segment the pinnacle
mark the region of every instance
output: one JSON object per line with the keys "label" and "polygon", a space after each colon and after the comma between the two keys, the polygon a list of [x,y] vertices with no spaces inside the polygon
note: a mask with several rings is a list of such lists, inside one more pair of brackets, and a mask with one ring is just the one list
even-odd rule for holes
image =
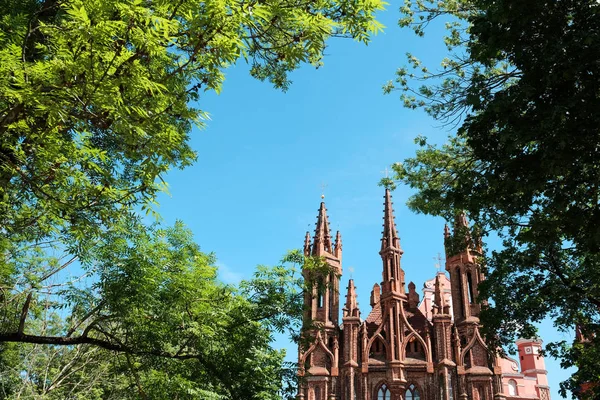
{"label": "pinnacle", "polygon": [[318,215],[317,220],[314,238],[312,250],[312,255],[320,255],[324,252],[332,253],[332,248],[331,237],[328,219],[324,202],[321,201]]}
{"label": "pinnacle", "polygon": [[383,233],[381,250],[388,248],[395,248],[400,250],[399,238],[397,232],[393,210],[393,205],[390,190],[386,188],[384,199],[385,199],[384,206],[384,221],[383,226],[384,228]]}
{"label": "pinnacle", "polygon": [[356,289],[353,279],[350,279],[348,284],[346,297],[345,312],[349,316],[358,316],[357,313],[358,307]]}

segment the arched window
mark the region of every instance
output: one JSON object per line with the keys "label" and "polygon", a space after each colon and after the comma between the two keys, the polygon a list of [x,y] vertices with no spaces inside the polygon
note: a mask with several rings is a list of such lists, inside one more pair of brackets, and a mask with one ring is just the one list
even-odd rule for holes
{"label": "arched window", "polygon": [[369,358],[372,358],[381,361],[385,361],[385,357],[386,351],[384,344],[381,339],[377,337],[370,347]]}
{"label": "arched window", "polygon": [[417,338],[413,336],[407,344],[405,353],[407,358],[412,358],[416,359],[425,360],[425,354],[424,349],[421,343]]}
{"label": "arched window", "polygon": [[391,396],[390,392],[385,384],[382,384],[378,392],[377,399],[378,400],[391,400]]}
{"label": "arched window", "polygon": [[405,396],[405,400],[420,400],[420,394],[418,390],[413,383],[406,389]]}
{"label": "arched window", "polygon": [[511,380],[508,381],[508,394],[512,396],[514,396],[518,395],[517,386],[517,385],[516,381],[511,379]]}

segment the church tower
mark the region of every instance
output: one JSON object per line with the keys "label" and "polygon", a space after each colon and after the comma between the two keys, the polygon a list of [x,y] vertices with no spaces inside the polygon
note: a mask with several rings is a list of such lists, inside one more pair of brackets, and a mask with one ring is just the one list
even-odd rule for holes
{"label": "church tower", "polygon": [[335,244],[332,240],[325,204],[321,202],[318,214],[315,232],[312,243],[310,241],[310,233],[306,233],[304,248],[304,256],[317,258],[327,263],[330,268],[330,272],[323,276],[314,276],[315,272],[302,268],[305,281],[315,281],[311,293],[305,293],[304,301],[305,305],[305,321],[310,327],[303,332],[303,339],[299,349],[299,374],[302,380],[297,397],[300,400],[325,400],[336,399],[339,355],[339,278],[342,273],[341,259],[342,255],[342,248],[341,235],[337,232]]}
{"label": "church tower", "polygon": [[347,287],[346,302],[343,312],[342,322],[343,328],[343,347],[342,345],[343,352],[341,362],[342,391],[341,396],[341,400],[354,400],[360,392],[360,373],[359,364],[360,346],[359,337],[361,321],[360,318],[360,311],[358,306],[356,290],[353,279],[350,279]]}
{"label": "church tower", "polygon": [[383,268],[382,273],[381,294],[380,298],[382,314],[382,322],[380,335],[387,347],[387,362],[390,368],[388,375],[388,386],[393,398],[404,392],[406,381],[404,374],[404,349],[405,319],[404,306],[408,299],[405,288],[405,274],[401,266],[401,258],[403,253],[395,223],[393,205],[390,190],[386,188],[384,198],[384,217],[380,253]]}
{"label": "church tower", "polygon": [[[549,387],[543,360],[539,351],[541,343],[538,339],[518,341],[522,371],[518,369],[517,360],[501,357],[487,345],[480,332],[480,313],[485,301],[479,299],[479,285],[484,279],[481,263],[482,249],[481,241],[470,228],[464,213],[457,214],[452,231],[445,225],[446,273],[440,271],[423,285],[424,296],[421,300],[414,282],[406,283],[401,261],[403,253],[395,221],[391,192],[386,188],[384,197],[383,228],[379,253],[382,261],[381,282],[374,284],[370,300],[371,308],[363,321],[357,298],[357,287],[353,279],[349,280],[344,293],[340,293],[340,279],[342,271],[342,238],[339,232],[332,238],[325,203],[320,203],[314,235],[306,233],[304,244],[305,264],[302,271],[305,280],[314,283],[304,294],[305,318],[298,355],[300,381],[296,400],[504,400],[508,398],[527,398],[533,400],[549,400]],[[318,261],[326,263],[328,270],[309,268],[310,264]],[[414,266],[405,269],[409,275],[415,272]],[[339,322],[340,298],[343,304],[342,315]]]}
{"label": "church tower", "polygon": [[452,235],[447,225],[444,230],[446,257],[446,270],[450,273],[454,318],[456,329],[458,351],[456,360],[458,380],[457,386],[459,399],[503,399],[501,379],[495,375],[494,361],[490,356],[490,352],[480,333],[480,322],[479,318],[482,303],[478,299],[478,285],[484,278],[481,268],[480,259],[482,252],[480,238],[474,237],[469,227],[465,212],[460,212],[455,216],[454,230]]}

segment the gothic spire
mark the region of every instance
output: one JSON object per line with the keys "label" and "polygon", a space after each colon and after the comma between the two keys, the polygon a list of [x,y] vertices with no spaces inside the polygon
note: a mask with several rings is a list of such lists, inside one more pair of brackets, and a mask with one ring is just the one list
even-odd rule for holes
{"label": "gothic spire", "polygon": [[383,263],[382,285],[381,290],[382,296],[394,292],[402,297],[406,296],[405,290],[404,273],[400,265],[400,259],[403,253],[400,244],[398,235],[395,224],[390,190],[386,188],[384,199],[384,226],[380,253]]}
{"label": "gothic spire", "polygon": [[331,238],[329,224],[327,216],[324,202],[321,202],[317,221],[312,249],[312,255],[322,255],[323,252],[332,253]]}
{"label": "gothic spire", "polygon": [[348,284],[346,298],[346,302],[344,310],[344,316],[358,316],[358,307],[356,290],[355,288],[353,279],[350,279]]}
{"label": "gothic spire", "polygon": [[393,206],[391,197],[390,190],[386,188],[385,194],[384,213],[383,234],[381,248],[382,251],[388,248],[392,248],[400,250],[402,252],[400,245],[395,223],[395,219],[392,206]]}

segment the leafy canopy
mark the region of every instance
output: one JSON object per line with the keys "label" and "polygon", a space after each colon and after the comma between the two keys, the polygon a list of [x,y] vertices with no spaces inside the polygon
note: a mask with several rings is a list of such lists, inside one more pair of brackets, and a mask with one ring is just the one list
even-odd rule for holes
{"label": "leafy canopy", "polygon": [[[0,254],[0,362],[3,397],[28,393],[37,398],[199,398],[276,398],[284,371],[283,354],[270,348],[271,332],[292,327],[298,320],[294,272],[282,267],[258,270],[261,275],[237,289],[217,282],[212,256],[201,252],[181,223],[169,228],[141,224],[139,210],[152,212],[157,192],[166,189],[165,175],[170,169],[187,167],[197,156],[188,141],[193,124],[202,127],[207,114],[197,105],[203,91],[220,91],[226,68],[241,60],[250,64],[250,75],[286,91],[290,83],[288,74],[302,64],[321,65],[327,39],[346,36],[365,43],[383,27],[375,19],[375,13],[383,8],[382,0],[254,1],[218,0],[0,0]],[[30,372],[26,380],[20,373],[26,369]]]}
{"label": "leafy canopy", "polygon": [[228,0],[163,0],[149,2],[140,0],[2,0],[0,8],[0,218],[4,235],[13,240],[36,240],[58,233],[71,236],[78,246],[84,246],[100,227],[108,225],[136,205],[151,209],[157,191],[165,189],[164,175],[170,169],[188,166],[197,156],[188,143],[192,124],[202,126],[207,114],[195,105],[203,90],[220,91],[224,78],[224,69],[242,59],[251,65],[251,75],[285,90],[289,85],[288,73],[304,63],[320,66],[327,39],[337,36],[350,37],[366,43],[382,27],[373,17],[385,4],[380,0],[343,0],[298,2],[290,0],[276,0],[264,2]]}
{"label": "leafy canopy", "polygon": [[[289,254],[275,267],[259,266],[253,278],[242,282],[237,288],[218,282],[214,256],[201,252],[190,232],[180,222],[171,227],[147,226],[131,221],[126,227],[102,234],[86,257],[81,259],[81,276],[65,281],[39,281],[36,287],[20,292],[18,285],[3,288],[3,293],[8,293],[0,319],[0,372],[0,390],[8,400],[26,393],[41,399],[62,399],[74,394],[83,398],[152,398],[277,399],[294,394],[294,366],[284,363],[285,352],[272,348],[273,333],[293,333],[297,340],[303,319],[304,291],[311,293],[316,281],[305,281],[298,267],[308,268],[312,275],[318,276],[329,272],[329,266],[320,259],[306,259],[297,250]],[[19,276],[27,276],[27,270],[17,270]],[[94,278],[85,282],[85,275]]]}
{"label": "leafy canopy", "polygon": [[[385,86],[386,91],[399,90],[406,107],[421,108],[438,120],[459,128],[444,145],[430,145],[425,138],[416,138],[421,148],[414,157],[394,165],[395,178],[418,190],[408,203],[414,210],[450,218],[456,210],[466,210],[484,232],[495,232],[503,239],[502,247],[487,258],[488,278],[482,286],[484,296],[491,296],[493,304],[482,316],[491,341],[497,331],[501,344],[508,344],[517,336],[535,335],[534,323],[550,316],[559,329],[571,333],[577,325],[582,335],[577,343],[551,343],[546,347],[550,354],[561,357],[563,367],[575,365],[579,369],[561,388],[577,392],[583,382],[599,382],[600,316],[600,197],[599,118],[600,94],[598,79],[600,72],[600,3],[590,0],[548,1],[528,1],[448,0],[437,2],[406,0],[400,25],[412,27],[421,36],[429,24],[445,18],[448,33],[444,39],[450,54],[435,72],[424,67],[416,57],[409,55],[409,67],[399,69],[396,80]],[[581,396],[593,396],[589,390]]]}

